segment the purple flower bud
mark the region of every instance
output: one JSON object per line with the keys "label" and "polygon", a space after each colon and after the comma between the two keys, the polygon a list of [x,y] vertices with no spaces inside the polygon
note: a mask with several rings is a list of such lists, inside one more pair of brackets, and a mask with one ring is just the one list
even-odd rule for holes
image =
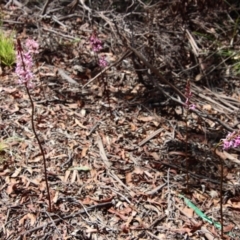
{"label": "purple flower bud", "polygon": [[195,104],[191,104],[190,101],[190,100],[192,96],[191,88],[190,83],[190,81],[187,81],[186,88],[185,97],[186,95],[185,107],[188,109],[192,109],[192,110],[196,109],[196,105]]}
{"label": "purple flower bud", "polygon": [[39,50],[39,44],[35,41],[31,39],[27,39],[25,45],[28,50],[29,53],[39,53],[38,48]]}
{"label": "purple flower bud", "polygon": [[92,34],[92,36],[90,38],[90,42],[92,46],[92,50],[95,52],[97,52],[101,50],[102,48],[102,41],[96,37],[96,34]]}
{"label": "purple flower bud", "polygon": [[100,56],[99,61],[99,66],[104,67],[105,67],[109,64],[108,63],[105,58],[107,57],[105,56]]}
{"label": "purple flower bud", "polygon": [[226,138],[224,139],[222,139],[223,145],[223,150],[227,150],[231,148],[236,148],[240,146],[240,134],[234,131],[234,132],[228,134]]}
{"label": "purple flower bud", "polygon": [[38,47],[39,47],[38,43],[33,40],[29,39],[27,39],[25,45],[27,49],[27,52],[26,52],[19,46],[17,54],[17,59],[16,57],[17,62],[16,63],[16,67],[15,71],[18,77],[18,83],[20,84],[24,84],[28,87],[32,89],[33,85],[31,81],[33,78],[34,77],[32,69],[33,65],[33,60],[32,56],[34,53],[38,53]]}

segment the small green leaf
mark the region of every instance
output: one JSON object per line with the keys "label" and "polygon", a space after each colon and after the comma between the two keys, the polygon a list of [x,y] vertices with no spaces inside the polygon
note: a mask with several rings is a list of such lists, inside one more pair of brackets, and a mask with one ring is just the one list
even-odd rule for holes
{"label": "small green leaf", "polygon": [[14,41],[13,34],[9,36],[5,35],[3,31],[1,29],[0,31],[0,62],[5,65],[8,66],[12,66],[15,61],[16,55],[14,47]]}
{"label": "small green leaf", "polygon": [[221,224],[212,220],[212,219],[208,217],[188,199],[182,195],[180,194],[179,193],[179,197],[183,198],[186,205],[190,208],[194,210],[196,214],[204,220],[211,224],[212,224],[216,227],[220,229],[221,229]]}

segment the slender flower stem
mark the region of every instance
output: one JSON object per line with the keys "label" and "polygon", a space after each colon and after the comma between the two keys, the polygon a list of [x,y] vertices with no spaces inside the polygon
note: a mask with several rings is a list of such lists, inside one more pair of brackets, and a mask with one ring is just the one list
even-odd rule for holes
{"label": "slender flower stem", "polygon": [[191,99],[192,95],[191,90],[191,85],[189,79],[186,84],[186,90],[185,94],[186,102],[185,100],[186,116],[185,120],[186,128],[186,136],[185,143],[186,141],[186,146],[185,150],[187,155],[186,162],[186,167],[187,171],[186,178],[187,182],[187,192],[189,192],[189,158],[187,152],[188,154],[188,137],[189,139],[188,132],[188,124],[187,126],[189,111],[190,109],[193,110],[197,107],[196,106],[195,104],[191,104]]}
{"label": "slender flower stem", "polygon": [[[228,134],[225,139],[221,139],[223,140],[219,142],[214,149],[214,153],[217,155],[216,151],[219,146],[222,145],[223,150],[227,150],[233,148],[238,148],[240,145],[240,132],[238,131],[233,131],[233,132]],[[224,162],[222,158],[221,159],[221,167],[220,172],[221,170],[220,190],[220,212],[221,230],[221,238],[223,239],[224,234],[223,225],[223,166]]]}
{"label": "slender flower stem", "polygon": [[189,110],[187,107],[186,120],[185,118],[186,130],[186,140],[185,138],[186,145],[186,149],[185,149],[187,157],[186,160],[186,168],[187,172],[186,176],[187,188],[187,193],[189,193],[189,164],[188,149],[188,124],[187,126]]}
{"label": "slender flower stem", "polygon": [[[32,58],[30,57],[30,50],[28,53],[28,64],[29,66],[26,66],[26,56],[23,57],[23,51],[20,40],[19,39],[17,40],[18,46],[17,44],[18,50],[18,55],[20,58],[20,62],[18,62],[17,70],[16,71],[20,76],[20,83],[24,83],[26,90],[27,93],[31,103],[31,107],[32,111],[31,116],[31,123],[33,132],[37,141],[43,158],[44,170],[44,175],[46,186],[47,192],[47,196],[49,204],[48,211],[51,212],[52,210],[51,200],[49,187],[47,171],[46,160],[42,145],[39,138],[35,128],[34,121],[34,111],[35,113],[34,103],[31,96],[29,89],[30,81],[29,74],[27,75],[28,72],[31,72],[30,67],[32,64]],[[36,49],[33,49],[38,47],[37,43],[33,41],[30,41],[31,46],[32,48],[32,52],[37,51]]]}
{"label": "slender flower stem", "polygon": [[223,239],[224,232],[223,229],[223,159],[221,159],[221,172],[220,176],[221,174],[220,185],[220,213],[221,229],[221,238]]}
{"label": "slender flower stem", "polygon": [[[92,47],[92,49],[95,54],[96,62],[97,60],[98,64],[101,68],[105,68],[108,64],[107,60],[105,55],[103,55],[99,57],[98,52],[103,48],[102,43],[103,42],[99,39],[98,39],[96,31],[94,31],[91,36],[90,39],[90,43]],[[113,114],[111,109],[110,100],[110,95],[109,91],[108,82],[104,77],[104,74],[101,75],[102,82],[104,86],[104,91],[103,93],[107,95],[107,99],[109,107],[109,109],[111,117],[113,117]]]}
{"label": "slender flower stem", "polygon": [[47,196],[49,204],[49,212],[53,211],[52,210],[51,204],[50,189],[49,191],[48,176],[47,171],[46,160],[43,148],[37,133],[35,128],[34,121],[34,103],[31,97],[29,89],[27,85],[28,84],[25,84],[26,90],[31,103],[32,114],[31,115],[31,121],[32,129],[36,139],[37,139],[38,144],[41,152],[42,158],[43,156],[44,172],[45,180],[47,192]]}
{"label": "slender flower stem", "polygon": [[185,103],[186,111],[186,116],[185,120],[186,128],[186,138],[185,140],[186,144],[186,148],[185,150],[187,155],[186,162],[186,168],[187,172],[186,176],[187,180],[186,178],[187,186],[187,191],[189,194],[189,158],[187,152],[188,154],[188,120],[189,110],[191,106],[190,103],[190,99],[192,95],[191,90],[190,81],[187,81],[186,88],[186,94],[185,92],[186,99]]}
{"label": "slender flower stem", "polygon": [[[220,215],[221,231],[221,238],[223,239],[224,232],[223,231],[223,193],[222,195],[223,191],[223,159],[220,158],[221,163],[220,176]],[[217,157],[219,155],[216,152],[217,148],[221,145],[221,142],[217,144],[214,148],[214,152]]]}

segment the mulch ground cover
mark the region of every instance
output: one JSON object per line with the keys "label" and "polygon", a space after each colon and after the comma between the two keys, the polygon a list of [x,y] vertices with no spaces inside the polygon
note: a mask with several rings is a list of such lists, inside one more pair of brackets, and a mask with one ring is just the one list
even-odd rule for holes
{"label": "mulch ground cover", "polygon": [[[47,162],[47,171],[52,208],[50,213],[44,174],[43,159],[31,126],[32,108],[25,87],[19,85],[14,67],[1,66],[0,87],[0,205],[1,239],[123,239],[128,240],[149,239],[220,239],[220,199],[223,198],[224,239],[240,239],[240,159],[239,150],[223,151],[221,146],[214,148],[229,132],[240,129],[240,84],[237,66],[239,55],[239,27],[235,23],[237,10],[220,4],[213,5],[198,1],[186,1],[181,2],[153,1],[149,5],[143,1],[114,1],[60,1],[29,1],[25,3],[12,0],[1,3],[2,30],[9,34],[13,32],[22,43],[28,38],[34,39],[41,45],[35,60],[33,86],[30,91],[35,107],[34,124],[44,150]],[[186,86],[190,81],[191,101],[196,106],[192,110],[185,107]],[[97,53],[93,51],[90,39],[93,34],[102,41],[102,49]],[[99,59],[106,59],[107,66],[99,67]],[[223,163],[223,190],[221,195],[220,182]]]}

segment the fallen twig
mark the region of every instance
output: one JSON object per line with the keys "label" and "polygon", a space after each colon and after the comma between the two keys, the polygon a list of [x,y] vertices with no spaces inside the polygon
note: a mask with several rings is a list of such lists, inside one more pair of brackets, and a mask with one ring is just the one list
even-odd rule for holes
{"label": "fallen twig", "polygon": [[111,164],[108,159],[105,153],[102,141],[100,136],[99,135],[98,133],[97,136],[97,141],[99,149],[100,155],[107,169],[111,166]]}
{"label": "fallen twig", "polygon": [[161,128],[155,131],[143,140],[138,144],[140,147],[144,145],[144,144],[150,140],[162,131],[164,128]]}
{"label": "fallen twig", "polygon": [[78,85],[79,87],[79,83],[77,82],[68,75],[66,74],[64,70],[60,69],[58,69],[58,72],[61,77],[71,84]]}
{"label": "fallen twig", "polygon": [[[82,214],[87,212],[85,211],[91,211],[97,208],[107,207],[111,207],[113,205],[112,202],[104,202],[106,203],[102,203],[90,206],[83,209],[73,214],[62,217],[62,219],[59,219],[53,220],[55,224],[56,224],[62,221],[67,219],[77,217],[75,216]],[[31,233],[39,230],[48,226],[53,226],[53,223],[51,222],[47,223],[42,225],[29,230],[19,234],[21,235],[19,236],[25,236]]]}
{"label": "fallen twig", "polygon": [[112,67],[118,64],[125,58],[130,54],[130,51],[126,51],[119,59],[110,65],[106,67],[99,73],[94,77],[91,79],[84,85],[83,86],[82,88],[84,88],[95,80],[105,72]]}
{"label": "fallen twig", "polygon": [[48,5],[53,1],[51,0],[46,0],[46,2],[42,10],[41,15],[44,15],[46,12]]}
{"label": "fallen twig", "polygon": [[[165,83],[170,86],[173,90],[185,100],[186,98],[186,96],[177,88],[171,83],[163,77],[157,69],[153,66],[143,57],[141,53],[134,48],[129,45],[128,44],[128,48],[141,60],[144,64],[145,65],[155,74],[157,75],[155,76],[158,76],[161,82]],[[156,86],[157,86],[160,84],[156,81],[154,81]]]}

